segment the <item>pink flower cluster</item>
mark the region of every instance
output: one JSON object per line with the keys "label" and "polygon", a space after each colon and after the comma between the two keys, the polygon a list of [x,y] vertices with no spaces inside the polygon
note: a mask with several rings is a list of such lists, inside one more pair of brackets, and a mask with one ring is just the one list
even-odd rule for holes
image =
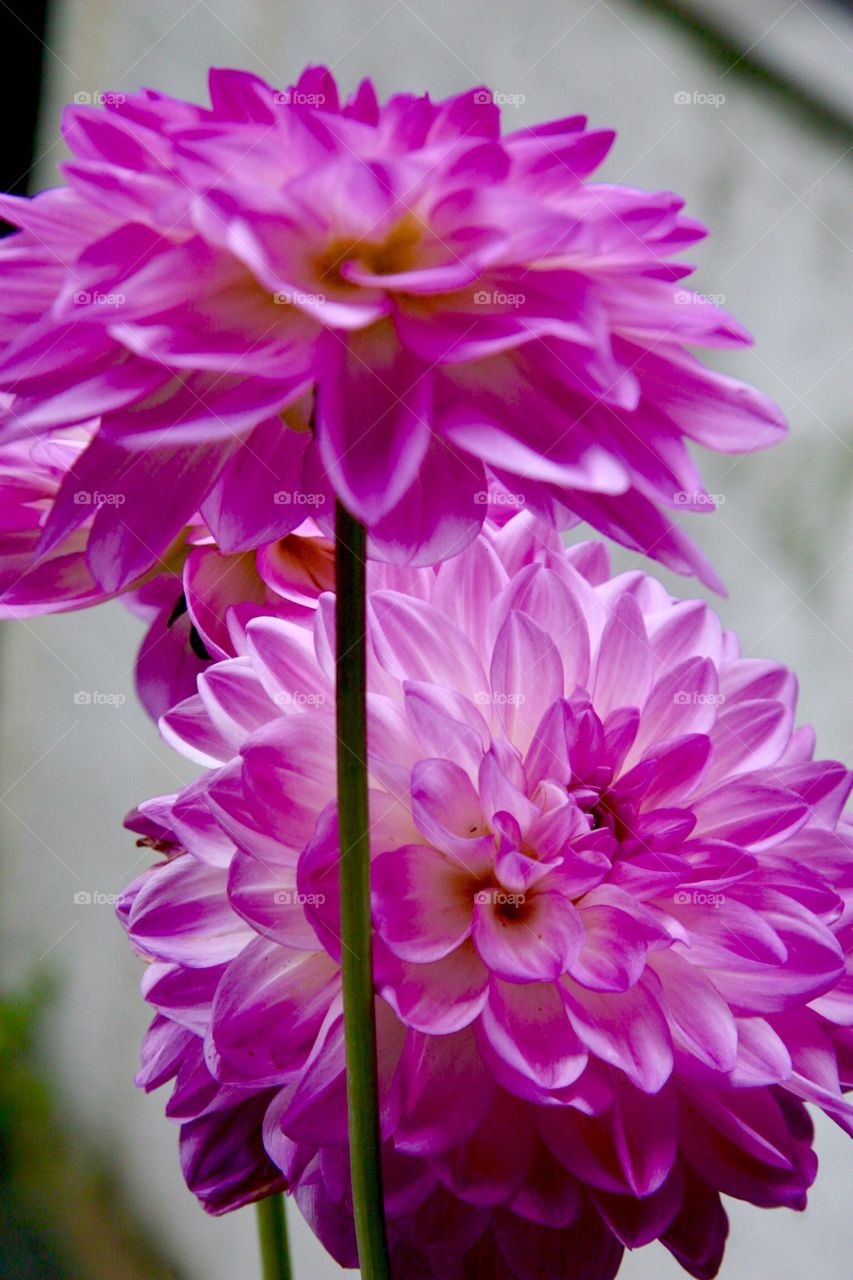
{"label": "pink flower cluster", "polygon": [[749,657],[702,600],[678,600],[638,569],[613,577],[602,541],[565,546],[560,532],[583,520],[627,546],[718,586],[714,572],[665,511],[710,507],[686,441],[736,453],[773,443],[784,430],[778,410],[755,390],[704,368],[687,347],[743,345],[748,336],[730,317],[679,283],[690,269],[673,255],[705,234],[674,197],[589,180],[613,140],[579,116],[502,135],[498,109],[483,89],[438,102],[403,94],[380,104],[368,82],[343,104],[329,73],[315,68],[282,92],[243,72],[212,72],[210,110],[149,92],[67,114],[67,187],[0,206],[21,230],[0,245],[4,325],[0,358],[0,617],[78,609],[117,595],[148,623],[137,664],[139,694],[167,740],[204,771],[181,792],[143,803],[127,823],[158,858],[121,899],[120,919],[146,966],[142,993],[154,1009],[138,1082],[148,1090],[173,1082],[166,1113],[180,1123],[185,1180],[208,1211],[221,1214],[285,1188],[340,1263],[358,1265],[348,1170],[336,781],[333,499],[368,526],[368,776],[383,1173],[394,1277],[414,1280],[610,1280],[627,1249],[659,1239],[696,1280],[717,1274],[728,1228],[720,1196],[801,1210],[817,1170],[807,1103],[853,1129],[853,825],[843,814],[853,777],[841,764],[815,759],[812,731],[795,725],[796,679],[781,665]]}

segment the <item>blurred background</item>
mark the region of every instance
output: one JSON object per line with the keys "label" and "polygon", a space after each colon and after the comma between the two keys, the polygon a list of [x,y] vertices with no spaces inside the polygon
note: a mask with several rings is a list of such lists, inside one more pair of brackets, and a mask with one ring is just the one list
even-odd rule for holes
{"label": "blurred background", "polygon": [[[801,718],[817,725],[820,754],[850,759],[853,742],[850,659],[853,630],[853,413],[849,395],[853,342],[853,6],[826,0],[703,0],[689,3],[649,0],[254,0],[55,0],[45,11],[34,1],[15,10],[2,3],[7,59],[3,189],[30,192],[55,183],[63,155],[57,127],[63,102],[146,85],[204,101],[208,65],[242,66],[284,86],[309,62],[326,62],[348,91],[369,73],[383,94],[406,88],[439,97],[482,82],[503,96],[507,128],[580,111],[620,132],[603,177],[647,188],[676,188],[713,235],[697,252],[696,288],[723,301],[757,336],[756,350],[714,361],[773,395],[790,415],[791,439],[771,453],[740,460],[701,459],[720,509],[713,518],[691,517],[691,531],[721,570],[731,594],[717,606],[750,655],[781,659],[801,675]],[[120,605],[4,626],[0,630],[0,966],[0,1275],[6,1280],[230,1280],[258,1275],[253,1212],[211,1221],[184,1188],[178,1167],[175,1128],[163,1118],[163,1097],[139,1095],[132,1083],[147,1010],[138,993],[140,969],[114,919],[111,900],[144,864],[121,818],[141,798],[176,789],[192,772],[165,748],[133,699],[132,664],[140,626]],[[817,1120],[822,1171],[805,1216],[732,1204],[733,1233],[722,1275],[727,1280],[841,1280],[851,1274],[853,1149],[838,1129]],[[324,1280],[341,1274],[292,1214],[297,1276]],[[683,1274],[661,1247],[654,1246],[625,1260],[623,1280],[667,1280]],[[696,594],[694,584],[667,578],[678,594]]]}

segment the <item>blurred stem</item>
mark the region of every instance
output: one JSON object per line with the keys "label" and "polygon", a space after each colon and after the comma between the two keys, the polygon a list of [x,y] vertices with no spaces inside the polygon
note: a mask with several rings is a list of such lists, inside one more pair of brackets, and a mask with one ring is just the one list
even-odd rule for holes
{"label": "blurred stem", "polygon": [[342,963],[350,1165],[360,1270],[363,1280],[390,1280],[381,1174],[377,1058],[372,963],[367,760],[366,665],[366,529],[341,504],[337,502],[335,530],[336,554],[336,667],[337,777],[340,855]]}
{"label": "blurred stem", "polygon": [[276,1194],[259,1201],[256,1207],[263,1280],[292,1280],[292,1274],[289,1251],[284,1194]]}

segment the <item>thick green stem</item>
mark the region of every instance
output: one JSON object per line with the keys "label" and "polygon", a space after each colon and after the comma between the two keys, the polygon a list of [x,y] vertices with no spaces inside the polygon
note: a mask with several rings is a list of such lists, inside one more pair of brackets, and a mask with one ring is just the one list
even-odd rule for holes
{"label": "thick green stem", "polygon": [[366,692],[366,534],[364,528],[339,502],[336,507],[336,637],[337,780],[340,850],[342,960],[350,1164],[359,1262],[363,1280],[390,1280],[381,1177],[377,1065],[371,935]]}
{"label": "thick green stem", "polygon": [[290,1261],[284,1198],[283,1194],[276,1194],[259,1201],[256,1207],[263,1280],[292,1280],[292,1271]]}

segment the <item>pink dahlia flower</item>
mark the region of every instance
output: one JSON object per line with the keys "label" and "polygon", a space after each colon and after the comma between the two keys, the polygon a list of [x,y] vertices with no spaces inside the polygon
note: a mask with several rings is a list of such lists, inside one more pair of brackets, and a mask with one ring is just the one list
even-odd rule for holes
{"label": "pink dahlia flower", "polygon": [[[197,513],[146,574],[128,584],[119,596],[123,604],[149,624],[136,661],[136,684],[142,703],[155,719],[195,690],[197,676],[212,660],[237,655],[247,619],[259,613],[309,620],[321,593],[332,588],[334,578],[333,547],[312,518],[304,519],[291,533],[248,552],[226,554],[219,547]],[[0,448],[0,618],[22,618],[98,605],[113,596],[94,579],[88,563],[89,542],[103,507],[122,508],[113,491],[77,489],[73,496],[85,514],[81,523],[47,553],[40,553],[41,534],[57,494],[65,483],[73,483],[74,467],[90,441],[93,423],[84,428],[16,441]]]}
{"label": "pink dahlia flower", "polygon": [[[818,1105],[850,1132],[853,1109],[842,1092],[853,1085],[853,843],[841,814],[852,778],[842,765],[813,759],[813,734],[794,725],[796,680],[780,665],[742,656],[735,638],[701,600],[680,602],[639,571],[610,578],[602,544],[544,545],[525,514],[433,570],[371,567],[369,701],[372,871],[385,1184],[395,1275],[440,1280],[608,1280],[624,1251],[658,1238],[695,1278],[716,1274],[728,1229],[720,1193],[761,1205],[803,1209],[817,1166],[806,1102]],[[343,1039],[340,996],[331,596],[322,596],[311,631],[286,619],[249,620],[244,653],[207,669],[195,695],[163,719],[167,737],[210,770],[181,793],[146,805],[132,822],[168,856],[133,885],[121,912],[133,944],[151,960],[143,990],[158,1012],[145,1044],[141,1082],[148,1088],[176,1078],[169,1112],[181,1121],[186,1180],[214,1213],[264,1194],[280,1172],[320,1237],[344,1265],[356,1265],[347,1177]]]}
{"label": "pink dahlia flower", "polygon": [[5,319],[0,386],[16,397],[5,416],[7,437],[99,418],[99,431],[56,500],[40,544],[46,552],[78,525],[83,514],[72,498],[78,487],[119,492],[125,500],[98,513],[89,548],[89,567],[105,589],[116,590],[146,570],[198,508],[224,551],[243,551],[292,531],[304,512],[281,494],[300,495],[327,515],[333,492],[372,529],[375,549],[394,559],[428,564],[459,551],[480,525],[490,477],[562,528],[580,519],[673,568],[717,582],[703,559],[663,510],[709,508],[685,441],[735,453],[769,445],[784,431],[779,410],[756,390],[704,368],[687,347],[739,347],[750,338],[731,317],[680,283],[692,268],[672,256],[704,235],[677,196],[588,181],[614,138],[577,116],[501,135],[500,110],[482,88],[440,102],[401,93],[380,106],[368,81],[343,105],[330,73],[314,68],[283,93],[240,71],[212,71],[210,110],[148,91],[97,108],[73,107],[65,117],[67,186],[28,200],[6,197],[0,213],[21,229],[0,247]]}

